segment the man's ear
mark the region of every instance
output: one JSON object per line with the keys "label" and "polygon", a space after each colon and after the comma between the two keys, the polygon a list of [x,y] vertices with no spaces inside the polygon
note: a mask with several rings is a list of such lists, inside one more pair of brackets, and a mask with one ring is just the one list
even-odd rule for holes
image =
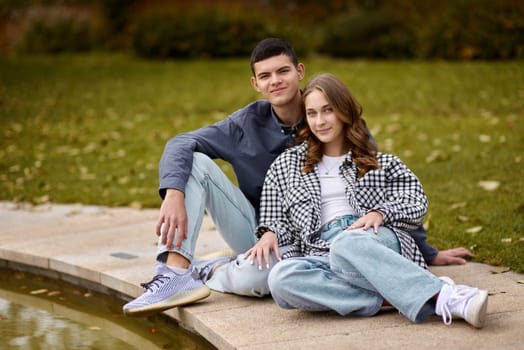
{"label": "man's ear", "polygon": [[305,65],[303,63],[299,63],[297,66],[297,70],[299,74],[299,79],[300,81],[304,79],[305,75]]}
{"label": "man's ear", "polygon": [[258,86],[256,78],[252,76],[250,79],[251,84],[254,89],[258,92],[260,92],[260,90]]}

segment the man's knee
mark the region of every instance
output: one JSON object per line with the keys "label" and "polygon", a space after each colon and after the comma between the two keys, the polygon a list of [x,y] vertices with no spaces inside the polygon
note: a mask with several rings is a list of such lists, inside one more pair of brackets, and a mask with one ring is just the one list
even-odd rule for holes
{"label": "man's knee", "polygon": [[260,270],[255,265],[251,265],[249,260],[245,260],[243,255],[239,255],[236,259],[227,266],[216,271],[215,274],[208,283],[211,288],[219,291],[237,294],[240,295],[262,297],[269,294],[269,288],[267,284],[267,278],[270,271],[266,269]]}
{"label": "man's knee", "polygon": [[199,168],[200,169],[204,169],[209,167],[210,166],[216,165],[216,164],[211,158],[204,154],[199,152],[194,152],[193,155],[193,169]]}

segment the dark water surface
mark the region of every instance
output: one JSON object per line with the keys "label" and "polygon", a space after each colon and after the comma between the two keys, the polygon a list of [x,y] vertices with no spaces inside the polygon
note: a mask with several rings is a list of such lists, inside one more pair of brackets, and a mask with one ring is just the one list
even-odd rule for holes
{"label": "dark water surface", "polygon": [[4,268],[0,268],[0,349],[51,349],[55,350],[68,349],[187,349],[210,350],[215,348],[202,338],[186,331],[177,326],[176,322],[163,315],[146,318],[135,318],[125,317],[122,313],[123,300],[72,284],[27,272]]}

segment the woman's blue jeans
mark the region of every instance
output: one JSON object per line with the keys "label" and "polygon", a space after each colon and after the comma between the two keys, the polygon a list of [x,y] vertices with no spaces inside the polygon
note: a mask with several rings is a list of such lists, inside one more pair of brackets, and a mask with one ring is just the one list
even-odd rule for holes
{"label": "woman's blue jeans", "polygon": [[322,233],[324,238],[332,242],[329,257],[312,256],[287,259],[278,263],[269,274],[268,282],[273,298],[280,307],[288,309],[300,309],[312,311],[324,311],[333,310],[342,315],[373,316],[380,310],[385,299],[401,313],[414,322],[419,322],[434,313],[435,305],[430,299],[438,293],[444,283],[437,277],[400,255],[400,245],[394,232],[385,227],[380,226],[378,234],[374,234],[373,229],[344,231],[344,227],[337,226]]}
{"label": "woman's blue jeans", "polygon": [[[169,250],[159,240],[157,254],[157,260],[165,262],[166,253],[171,250],[178,253],[191,261],[193,258],[205,211],[210,215],[218,231],[226,242],[237,254],[242,253],[253,247],[257,241],[255,235],[256,217],[254,208],[238,187],[234,185],[212,159],[201,153],[194,153],[193,167],[185,189],[185,203],[188,220],[188,229],[187,236],[179,250],[173,249]],[[268,294],[267,276],[269,272],[267,269],[260,271],[243,258],[240,254],[233,262],[217,270],[206,284],[211,288],[218,291],[253,296],[262,296]]]}

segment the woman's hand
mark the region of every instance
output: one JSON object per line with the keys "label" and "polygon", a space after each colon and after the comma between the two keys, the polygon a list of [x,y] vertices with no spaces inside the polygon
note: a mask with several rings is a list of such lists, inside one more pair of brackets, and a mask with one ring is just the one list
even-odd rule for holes
{"label": "woman's hand", "polygon": [[264,260],[266,268],[269,269],[270,267],[270,255],[272,250],[275,255],[277,261],[281,260],[279,253],[278,244],[278,240],[275,234],[271,231],[266,231],[262,236],[258,242],[250,249],[244,254],[244,259],[250,259],[250,262],[253,266],[255,258],[257,259],[258,267],[259,271],[263,269],[262,265]]}
{"label": "woman's hand", "polygon": [[365,230],[370,229],[368,228],[373,227],[375,234],[378,234],[378,228],[382,223],[384,218],[382,213],[378,211],[373,210],[356,220],[353,224],[349,226],[346,230],[350,230],[362,228]]}

